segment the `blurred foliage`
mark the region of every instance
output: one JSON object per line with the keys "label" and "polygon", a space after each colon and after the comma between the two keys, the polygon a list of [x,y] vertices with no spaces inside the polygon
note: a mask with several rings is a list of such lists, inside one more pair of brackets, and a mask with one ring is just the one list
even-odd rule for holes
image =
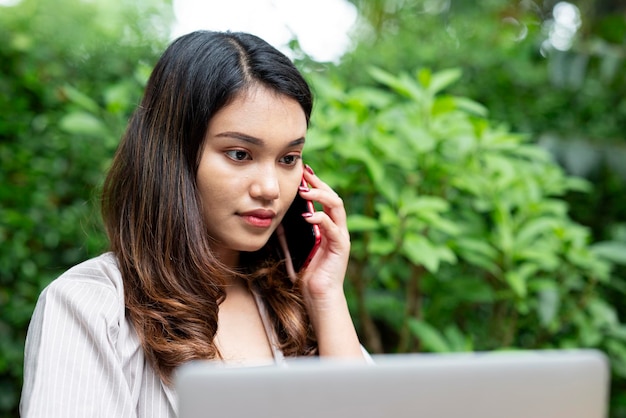
{"label": "blurred foliage", "polygon": [[[612,273],[605,283],[596,288],[599,298],[614,311],[616,324],[624,322],[626,317],[626,248],[626,130],[626,5],[610,0],[580,0],[567,3],[556,0],[486,0],[477,2],[442,0],[349,0],[359,8],[361,22],[355,33],[354,50],[343,58],[341,64],[328,69],[343,89],[359,89],[365,86],[376,86],[381,82],[363,69],[373,65],[393,74],[414,73],[416,68],[430,68],[436,73],[452,68],[463,69],[460,81],[448,87],[449,94],[473,99],[489,109],[489,120],[505,124],[507,130],[526,133],[529,143],[540,144],[570,174],[585,178],[591,186],[587,191],[566,188],[558,196],[572,220],[589,229],[594,252],[613,263]],[[626,417],[626,381],[620,372],[613,382],[612,415]],[[571,13],[564,17],[575,27],[565,43],[554,37],[564,32],[555,10],[563,6]],[[428,288],[425,298],[433,303],[440,296],[438,287]],[[621,348],[612,350],[613,360],[621,365],[625,352]],[[464,322],[464,315],[458,315],[451,323]],[[441,279],[445,267],[436,274]]]}
{"label": "blurred foliage", "polygon": [[64,0],[49,1],[25,0],[13,7],[0,7],[0,197],[0,416],[16,416],[21,384],[24,338],[32,310],[41,289],[68,267],[103,250],[106,244],[100,225],[97,191],[130,112],[140,97],[141,90],[157,54],[161,52],[169,28],[170,10],[167,4],[159,5],[146,2],[88,2]]}
{"label": "blurred foliage", "polygon": [[[626,330],[624,324],[626,209],[623,163],[625,112],[624,44],[626,37],[625,12],[608,1],[578,1],[582,22],[571,49],[561,52],[547,46],[554,2],[487,0],[479,2],[440,0],[353,0],[364,19],[355,36],[355,49],[337,65],[315,63],[303,56],[299,63],[315,86],[317,102],[305,159],[345,197],[354,248],[348,276],[349,299],[364,343],[374,352],[429,351],[441,352],[512,348],[597,347],[609,354],[614,372],[612,417],[626,417]],[[21,385],[23,346],[28,321],[40,290],[65,269],[106,249],[97,203],[99,187],[111,157],[152,66],[167,41],[172,16],[169,2],[139,1],[24,0],[15,7],[0,7],[0,222],[0,417],[15,416]],[[567,175],[555,161],[572,173],[587,179]]]}
{"label": "blurred foliage", "polygon": [[[464,71],[463,79],[453,90],[487,104],[494,119],[508,122],[516,131],[541,132],[552,130],[567,134],[576,134],[597,139],[624,139],[619,127],[626,126],[626,103],[623,98],[626,81],[623,76],[626,63],[626,5],[609,11],[602,5],[610,1],[577,1],[581,25],[573,36],[571,50],[561,51],[552,46],[548,39],[555,26],[552,11],[556,1],[525,1],[495,0],[475,2],[436,0],[354,0],[369,22],[361,25],[355,50],[342,61],[341,71],[350,75],[352,86],[371,82],[362,71],[357,71],[364,62],[395,72],[420,67],[439,69],[462,67]],[[518,111],[520,102],[531,104],[522,112]],[[602,101],[588,99],[601,97]]]}
{"label": "blurred foliage", "polygon": [[319,99],[313,121],[307,159],[345,200],[353,245],[348,280],[351,285],[351,303],[365,345],[374,352],[457,351],[519,349],[599,348],[609,355],[617,382],[626,379],[626,326],[604,293],[613,282],[622,280],[611,276],[614,261],[626,262],[626,246],[615,241],[592,245],[589,229],[571,220],[563,196],[569,191],[589,192],[589,182],[566,174],[547,152],[528,139],[486,119],[487,109],[466,97],[441,93],[461,77],[460,70],[428,71],[394,74],[372,67],[368,73],[379,86],[346,88],[343,83],[314,75],[313,80]]}
{"label": "blurred foliage", "polygon": [[484,0],[479,2],[442,0],[351,0],[359,9],[363,17],[353,52],[347,55],[336,70],[349,87],[373,83],[361,68],[367,65],[375,65],[393,73],[431,67],[435,71],[450,68],[463,68],[463,79],[452,88],[453,93],[472,98],[488,107],[492,119],[507,123],[513,131],[529,133],[534,141],[549,149],[569,173],[586,177],[596,185],[591,194],[569,193],[567,198],[571,205],[574,218],[591,227],[594,239],[616,239],[616,229],[626,221],[626,144],[626,4],[610,0],[580,0],[567,3],[577,7],[579,26],[571,38],[571,49],[558,50],[549,42],[558,29],[553,12],[558,0]]}

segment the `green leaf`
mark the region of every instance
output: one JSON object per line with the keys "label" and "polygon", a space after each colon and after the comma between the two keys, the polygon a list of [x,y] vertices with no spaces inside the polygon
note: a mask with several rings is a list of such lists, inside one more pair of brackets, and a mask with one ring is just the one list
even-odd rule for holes
{"label": "green leaf", "polygon": [[345,158],[359,161],[364,164],[367,171],[378,192],[386,197],[389,201],[393,202],[397,200],[397,193],[396,184],[389,179],[386,175],[384,162],[372,155],[369,149],[362,147],[350,147],[350,149],[340,149],[339,151]]}
{"label": "green leaf", "polygon": [[67,132],[74,134],[97,135],[95,136],[105,135],[107,131],[106,127],[101,120],[88,113],[79,111],[77,112],[69,113],[62,118],[59,123],[60,127]]}
{"label": "green leaf", "polygon": [[599,328],[617,326],[620,322],[615,308],[604,300],[598,297],[594,297],[588,301],[588,310],[594,325]]}
{"label": "green leaf", "polygon": [[389,87],[401,94],[406,96],[410,96],[410,92],[397,77],[379,68],[375,67],[371,67],[368,72],[376,81]]}
{"label": "green leaf", "polygon": [[92,113],[97,113],[100,108],[96,102],[88,96],[84,94],[78,90],[68,85],[62,86],[62,90],[66,97],[73,103],[77,104],[85,110]]}
{"label": "green leaf", "polygon": [[418,196],[414,193],[410,194],[402,193],[403,202],[401,208],[403,214],[409,215],[414,214],[418,215],[425,212],[443,212],[447,211],[449,207],[449,203],[442,198],[430,196]]}
{"label": "green leaf", "polygon": [[576,177],[569,177],[566,179],[566,183],[568,190],[580,192],[587,193],[593,190],[593,186],[592,183],[585,179],[580,178]]}
{"label": "green leaf", "polygon": [[495,260],[498,254],[496,250],[490,245],[490,243],[483,240],[467,237],[469,238],[460,238],[455,241],[458,246],[460,251],[464,253],[472,253],[479,254],[490,260]]}
{"label": "green leaf", "polygon": [[424,95],[420,88],[405,74],[401,74],[399,77],[373,66],[368,72],[375,80],[387,86],[402,96],[418,100],[422,100]]}
{"label": "green leaf", "polygon": [[512,230],[511,219],[511,215],[508,207],[500,202],[496,201],[496,205],[493,217],[495,225],[496,244],[503,253],[508,257],[513,247],[514,239],[514,234]]}
{"label": "green leaf", "polygon": [[541,239],[544,234],[551,234],[555,228],[558,221],[551,217],[539,217],[541,218],[532,219],[521,226],[518,230],[515,236],[515,245],[522,247],[534,245],[537,240]]}
{"label": "green leaf", "polygon": [[458,260],[456,254],[448,247],[444,245],[441,245],[436,247],[436,251],[439,258],[442,261],[448,262],[449,264],[453,264],[457,263]]}
{"label": "green leaf", "polygon": [[127,83],[118,83],[107,88],[104,93],[107,111],[114,113],[121,113],[130,107],[132,96],[132,86]]}
{"label": "green leaf", "polygon": [[495,297],[493,289],[486,281],[478,277],[457,276],[451,281],[450,285],[451,289],[446,293],[457,301],[484,304],[494,303]]}
{"label": "green leaf", "polygon": [[367,106],[371,106],[378,109],[384,108],[390,105],[393,100],[393,96],[388,92],[373,88],[365,87],[357,87],[351,92],[351,96],[358,99],[363,105]]}
{"label": "green leaf", "polygon": [[385,166],[396,166],[401,168],[403,172],[410,172],[416,170],[416,162],[412,154],[406,152],[407,146],[394,134],[384,133],[377,131],[371,133],[369,138],[373,146],[383,154],[379,157],[385,161]]}
{"label": "green leaf", "polygon": [[364,215],[356,214],[352,214],[347,217],[347,222],[349,231],[354,232],[374,231],[380,227],[378,220]]}
{"label": "green leaf", "polygon": [[461,231],[461,227],[456,223],[445,218],[436,213],[430,212],[423,212],[415,217],[422,220],[427,225],[430,230],[441,232],[450,236],[454,236],[458,235]]}
{"label": "green leaf", "polygon": [[400,221],[396,212],[392,207],[387,204],[380,203],[376,205],[376,210],[378,214],[378,222],[388,230],[393,229],[399,229]]}
{"label": "green leaf", "polygon": [[432,115],[438,116],[439,115],[448,115],[453,111],[457,110],[457,106],[453,98],[449,96],[439,96],[435,98],[432,108]]}
{"label": "green leaf", "polygon": [[438,270],[440,262],[440,257],[439,255],[431,243],[424,237],[420,235],[409,233],[404,238],[401,249],[402,254],[406,256],[413,264],[422,265],[429,271],[434,273]]}
{"label": "green leaf", "polygon": [[525,280],[519,272],[515,271],[510,271],[505,274],[505,279],[516,296],[522,299],[526,298],[527,294],[527,288]]}
{"label": "green leaf", "polygon": [[431,132],[420,125],[420,121],[415,118],[409,120],[410,116],[404,116],[404,121],[396,125],[394,132],[398,137],[399,140],[405,141],[411,151],[408,156],[417,160],[420,155],[427,154],[435,150],[437,143]]}
{"label": "green leaf", "polygon": [[514,252],[514,257],[516,261],[529,262],[534,265],[548,271],[553,271],[559,268],[562,262],[558,253],[558,248],[554,245],[546,245],[545,240],[544,242],[532,244],[523,250]]}
{"label": "green leaf", "polygon": [[368,244],[367,248],[370,254],[384,256],[390,254],[395,251],[396,248],[394,243],[381,237],[374,237]]}
{"label": "green leaf", "polygon": [[546,286],[539,291],[538,296],[538,305],[537,310],[541,325],[547,328],[555,319],[561,304],[560,296],[557,285],[553,283],[551,287]]}
{"label": "green leaf", "polygon": [[455,241],[457,247],[456,250],[460,256],[476,266],[484,269],[496,276],[500,276],[500,268],[498,267],[497,260],[498,252],[491,246],[489,242],[471,238],[462,238],[462,237]]}
{"label": "green leaf", "polygon": [[595,255],[599,257],[617,264],[626,265],[626,243],[617,241],[604,241],[595,244],[590,247],[591,252]]}
{"label": "green leaf", "polygon": [[365,303],[368,310],[375,319],[385,321],[388,325],[397,330],[401,328],[404,321],[404,299],[397,293],[384,292],[379,290],[371,289],[367,289]]}
{"label": "green leaf", "polygon": [[487,117],[489,112],[487,108],[481,104],[468,98],[464,97],[454,96],[453,101],[456,107],[456,108],[471,114],[482,117]]}
{"label": "green leaf", "polygon": [[427,86],[428,91],[433,95],[438,93],[456,82],[461,78],[462,72],[460,69],[456,68],[452,69],[443,70],[433,74],[430,78],[429,83]]}
{"label": "green leaf", "polygon": [[445,328],[444,333],[447,343],[449,350],[453,352],[465,352],[473,350],[473,344],[471,336],[463,334],[456,325],[450,325]]}
{"label": "green leaf", "polygon": [[416,71],[415,76],[416,80],[418,80],[419,84],[424,87],[429,88],[427,87],[431,84],[432,74],[433,76],[432,71],[428,68],[421,68]]}
{"label": "green leaf", "polygon": [[414,336],[418,338],[423,349],[431,352],[440,353],[450,352],[451,350],[442,333],[431,325],[424,321],[413,318],[408,319],[408,325],[411,332]]}

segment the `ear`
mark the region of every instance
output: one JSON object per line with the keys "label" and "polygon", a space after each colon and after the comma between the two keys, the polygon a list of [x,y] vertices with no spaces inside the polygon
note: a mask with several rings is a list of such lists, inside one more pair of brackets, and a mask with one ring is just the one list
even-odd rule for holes
{"label": "ear", "polygon": [[286,267],[288,275],[292,282],[294,282],[298,279],[293,265],[292,260],[286,239],[284,229],[281,223],[276,230],[277,237],[279,241],[281,248],[286,259]]}

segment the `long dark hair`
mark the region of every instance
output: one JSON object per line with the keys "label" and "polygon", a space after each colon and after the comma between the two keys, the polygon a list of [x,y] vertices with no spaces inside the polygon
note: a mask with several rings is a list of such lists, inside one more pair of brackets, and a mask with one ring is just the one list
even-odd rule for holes
{"label": "long dark hair", "polygon": [[[200,153],[209,121],[223,107],[252,86],[259,85],[296,100],[302,107],[308,123],[312,108],[312,93],[300,73],[286,56],[255,35],[241,33],[197,31],[178,38],[166,49],[153,70],[140,105],[133,115],[117,151],[103,188],[102,213],[111,248],[117,258],[123,279],[127,314],[134,326],[149,360],[162,379],[169,384],[174,367],[193,359],[220,358],[213,339],[217,329],[218,307],[225,297],[223,287],[233,275],[243,273],[225,267],[213,254],[200,206],[196,182]],[[248,268],[248,279],[252,278],[266,300],[284,355],[305,355],[315,352],[315,345],[299,291],[287,278],[280,266],[265,265]]]}

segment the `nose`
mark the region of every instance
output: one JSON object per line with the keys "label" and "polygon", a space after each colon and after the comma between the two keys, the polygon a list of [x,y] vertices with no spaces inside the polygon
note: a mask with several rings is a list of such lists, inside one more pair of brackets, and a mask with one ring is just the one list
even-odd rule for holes
{"label": "nose", "polygon": [[250,188],[250,195],[255,199],[266,201],[278,199],[280,192],[278,174],[275,167],[263,166],[258,172],[252,182]]}

